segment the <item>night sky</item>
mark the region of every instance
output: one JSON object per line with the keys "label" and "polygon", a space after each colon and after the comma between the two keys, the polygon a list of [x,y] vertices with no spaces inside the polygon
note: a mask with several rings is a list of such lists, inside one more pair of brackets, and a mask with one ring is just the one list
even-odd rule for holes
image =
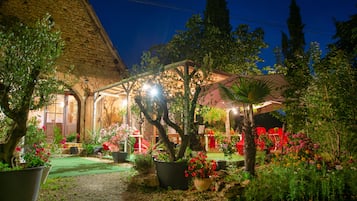
{"label": "night sky", "polygon": [[[158,44],[165,43],[170,40],[177,30],[184,30],[186,21],[194,14],[202,14],[205,8],[206,0],[89,0],[101,22],[103,26],[127,67],[131,68],[133,64],[138,64],[143,51],[147,50],[152,46]],[[259,66],[274,65],[275,61],[273,49],[281,44],[281,31],[288,33],[286,21],[289,15],[289,10],[290,0],[227,0],[228,6],[230,13],[231,24],[234,30],[239,24],[247,24],[252,28],[262,27],[265,32],[265,40],[268,44],[269,48],[263,50],[261,57],[266,60],[264,64],[259,64]],[[304,29],[306,44],[315,41],[319,43],[322,50],[326,50],[326,45],[333,42],[332,36],[335,34],[334,18],[338,21],[345,21],[357,11],[355,0],[296,0],[299,7],[302,20],[305,25]]]}

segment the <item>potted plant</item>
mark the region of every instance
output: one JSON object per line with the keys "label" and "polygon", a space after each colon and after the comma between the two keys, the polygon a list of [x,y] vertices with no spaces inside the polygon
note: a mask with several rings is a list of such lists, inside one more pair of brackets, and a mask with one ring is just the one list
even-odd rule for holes
{"label": "potted plant", "polygon": [[211,177],[216,175],[215,169],[216,171],[217,165],[217,164],[215,160],[207,160],[207,156],[206,154],[202,152],[198,152],[197,156],[191,158],[188,162],[188,168],[185,172],[185,176],[188,177],[192,177],[193,179],[194,184],[195,188],[199,191],[204,191],[208,189],[211,185],[212,183],[212,179]]}
{"label": "potted plant", "polygon": [[[50,167],[50,152],[46,149],[40,144],[35,143],[31,146],[18,146],[16,147],[14,157],[15,157],[15,161],[11,168],[6,164],[0,163],[0,177],[1,181],[7,181],[4,183],[0,183],[1,195],[6,200],[36,200],[38,195],[40,184],[45,182],[48,172],[43,172],[45,168]],[[21,192],[18,192],[18,189],[21,189]]]}
{"label": "potted plant", "polygon": [[[32,117],[28,123],[26,135],[24,139],[23,149],[21,149],[24,153],[22,157],[26,163],[26,164],[34,167],[39,166],[44,166],[43,173],[41,179],[41,183],[45,183],[48,175],[52,167],[50,163],[50,153],[48,144],[46,138],[45,129],[44,125],[41,129],[39,126],[39,121],[36,117]],[[20,144],[17,148],[17,150],[23,146]]]}
{"label": "potted plant", "polygon": [[[35,23],[24,23],[7,16],[3,16],[0,21],[0,66],[1,70],[0,79],[0,117],[0,163],[7,167],[0,170],[0,179],[3,185],[0,188],[0,193],[3,200],[36,200],[40,181],[43,167],[35,167],[29,168],[27,165],[18,171],[3,171],[10,169],[18,169],[13,162],[15,150],[16,146],[27,133],[27,129],[28,117],[30,110],[35,110],[41,108],[50,102],[55,94],[62,92],[61,84],[56,75],[55,61],[60,55],[63,45],[60,36],[60,32],[53,30],[54,24],[50,16],[46,15],[44,18],[39,20]],[[27,179],[32,179],[33,182],[28,186],[24,186]],[[16,178],[8,178],[6,177],[16,175]],[[26,193],[27,189],[32,193]],[[12,184],[14,189],[10,190]]]}
{"label": "potted plant", "polygon": [[[197,100],[201,90],[201,86],[204,82],[207,75],[203,72],[204,66],[198,66],[190,61],[185,61],[178,64],[174,64],[163,69],[163,66],[158,66],[157,69],[162,69],[160,73],[152,75],[142,87],[138,87],[138,92],[135,97],[135,101],[147,121],[157,129],[160,141],[164,144],[164,150],[170,161],[155,161],[156,165],[158,178],[161,186],[166,188],[176,186],[181,189],[187,189],[189,185],[183,186],[179,186],[176,184],[164,184],[165,177],[182,176],[178,181],[185,180],[183,168],[187,166],[186,162],[181,163],[188,146],[193,149],[195,144],[191,139],[198,138],[197,131],[197,126],[194,121],[194,117],[196,109]],[[181,143],[178,147],[169,139],[167,131],[167,126],[173,128],[179,135],[181,139]],[[172,175],[166,175],[170,172],[174,174]],[[164,169],[166,173],[161,174]],[[184,183],[188,184],[187,179]],[[174,169],[170,171],[167,168]]]}
{"label": "potted plant", "polygon": [[124,142],[125,144],[128,139],[129,135],[134,132],[134,129],[126,125],[120,125],[117,123],[105,128],[101,129],[100,134],[103,141],[102,145],[104,150],[108,150],[111,152],[113,159],[115,163],[124,162],[125,162],[128,155],[128,153],[127,152],[123,150],[122,145]]}

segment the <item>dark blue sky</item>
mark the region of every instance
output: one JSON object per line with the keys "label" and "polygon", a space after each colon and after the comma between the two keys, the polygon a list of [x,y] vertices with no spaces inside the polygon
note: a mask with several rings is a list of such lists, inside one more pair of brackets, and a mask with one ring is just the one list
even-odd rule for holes
{"label": "dark blue sky", "polygon": [[[143,51],[147,50],[152,46],[158,44],[165,43],[170,40],[177,30],[184,30],[186,21],[194,14],[202,14],[205,8],[206,0],[89,0],[109,36],[124,62],[130,68],[134,64],[138,64]],[[280,46],[281,38],[281,31],[288,33],[286,22],[289,15],[289,10],[290,0],[227,0],[230,16],[231,24],[233,28],[240,24],[248,24],[251,28],[262,27],[265,32],[265,40],[268,44],[269,48],[262,51],[262,57],[266,62],[258,66],[274,65],[275,61],[273,51],[273,47]],[[319,42],[322,50],[326,49],[327,44],[333,42],[332,37],[335,33],[335,29],[333,21],[334,18],[339,21],[344,21],[357,12],[356,6],[357,2],[354,0],[296,0],[297,4],[299,5],[303,23],[306,24],[304,30],[306,43],[308,44],[313,41]]]}

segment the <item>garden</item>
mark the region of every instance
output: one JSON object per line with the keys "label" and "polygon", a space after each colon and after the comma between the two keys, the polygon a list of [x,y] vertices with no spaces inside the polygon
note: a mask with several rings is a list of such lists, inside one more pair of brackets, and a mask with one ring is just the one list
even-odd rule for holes
{"label": "garden", "polygon": [[[254,118],[257,111],[256,106],[266,101],[273,90],[268,81],[249,76],[237,77],[230,86],[218,85],[220,93],[225,100],[237,106],[243,119],[238,139],[228,134],[214,136],[215,152],[206,149],[198,131],[199,122],[197,117],[205,113],[198,101],[201,93],[211,86],[213,64],[209,54],[197,59],[201,64],[186,60],[177,65],[169,65],[169,69],[158,63],[157,58],[145,58],[147,63],[156,65],[155,69],[148,70],[150,77],[134,86],[132,97],[141,117],[157,132],[158,139],[146,144],[144,149],[135,150],[141,131],[130,126],[128,117],[126,122],[114,122],[82,140],[80,145],[70,141],[59,133],[54,134],[52,141],[48,141],[44,127],[40,128],[38,118],[28,118],[29,111],[41,108],[50,102],[53,94],[62,93],[62,85],[56,78],[53,66],[63,47],[59,32],[50,31],[53,26],[49,15],[31,27],[27,27],[21,23],[6,24],[9,28],[0,26],[0,67],[3,71],[0,75],[0,138],[0,182],[0,194],[4,200],[89,200],[114,200],[120,197],[125,200],[273,200],[357,200],[356,147],[356,71],[347,53],[334,48],[324,59],[320,59],[315,45],[306,55],[288,56],[286,63],[286,78],[288,85],[284,92],[285,98],[283,115],[276,114],[284,123],[284,129],[277,129],[277,138],[270,138],[275,134],[264,131],[255,125]],[[168,127],[174,130],[181,142],[175,143],[169,138]],[[212,134],[211,130],[220,129],[209,123],[210,128],[203,133]],[[151,90],[144,90],[145,83],[151,85]],[[315,73],[305,73],[308,68],[313,68]],[[303,71],[295,66],[306,67]],[[69,155],[63,151],[69,149]],[[71,139],[78,137],[74,134]]]}

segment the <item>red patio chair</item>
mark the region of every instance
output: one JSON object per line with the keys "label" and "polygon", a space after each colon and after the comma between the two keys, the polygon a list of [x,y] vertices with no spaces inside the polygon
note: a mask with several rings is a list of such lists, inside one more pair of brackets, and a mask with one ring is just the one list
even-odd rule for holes
{"label": "red patio chair", "polygon": [[261,149],[259,150],[264,150],[265,145],[264,140],[263,142],[260,138],[260,136],[266,134],[266,130],[265,127],[256,127],[256,131],[257,137],[255,141],[257,147]]}
{"label": "red patio chair", "polygon": [[242,133],[242,137],[240,141],[236,143],[236,147],[238,154],[243,155],[244,155],[244,133]]}

